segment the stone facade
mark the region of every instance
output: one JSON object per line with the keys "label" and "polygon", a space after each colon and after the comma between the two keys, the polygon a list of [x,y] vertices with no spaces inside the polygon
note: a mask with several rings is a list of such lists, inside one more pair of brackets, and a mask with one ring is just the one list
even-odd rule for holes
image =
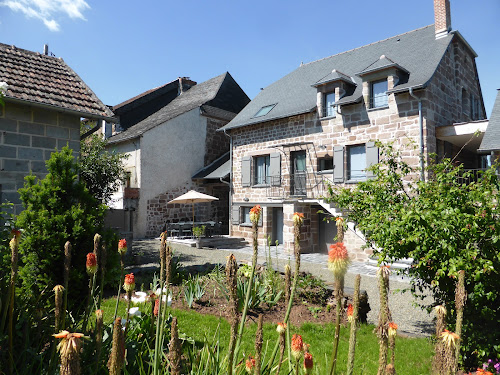
{"label": "stone facade", "polygon": [[[419,120],[419,101],[408,92],[388,94],[388,105],[381,108],[369,108],[369,81],[382,78],[387,79],[389,92],[399,79],[397,70],[393,69],[374,73],[363,84],[364,100],[360,103],[341,106],[336,116],[322,117],[324,92],[336,92],[336,102],[347,88],[345,82],[339,81],[318,88],[318,111],[232,129],[233,146],[232,152],[233,162],[233,213],[231,235],[251,239],[251,227],[242,222],[242,207],[250,207],[256,204],[263,206],[263,223],[259,238],[262,246],[273,230],[272,208],[279,207],[283,212],[283,242],[286,249],[293,251],[293,229],[292,216],[295,211],[303,212],[306,218],[302,235],[302,247],[307,252],[320,251],[320,225],[317,212],[320,207],[333,215],[340,214],[323,203],[325,180],[335,184],[333,172],[319,173],[320,160],[326,158],[335,159],[336,146],[344,146],[341,150],[344,172],[349,168],[346,151],[350,146],[367,145],[372,141],[393,142],[395,148],[401,150],[406,162],[414,166],[420,166],[419,150],[414,146],[419,144],[420,137]],[[446,142],[436,139],[435,128],[465,121],[483,119],[485,115],[474,56],[460,38],[455,38],[444,55],[435,74],[425,89],[415,90],[414,95],[422,101],[424,159],[428,160],[429,154],[437,151],[439,147],[443,148]],[[272,180],[266,185],[243,184],[245,160],[251,159],[250,179],[255,177],[255,158],[280,153],[280,183],[273,186]],[[306,158],[305,178],[308,192],[299,198],[293,195],[292,164],[293,154],[297,151],[305,152]],[[360,233],[351,225],[345,236],[345,241],[355,259],[363,260],[372,253],[370,249],[362,249],[364,242]],[[476,166],[476,155],[463,151],[462,160]],[[450,153],[459,151],[456,146],[447,144]],[[353,181],[344,181],[339,185],[352,186]]]}
{"label": "stone facade", "polygon": [[74,150],[75,157],[79,156],[80,144],[80,116],[70,115],[54,110],[43,109],[36,107],[6,102],[4,108],[0,108],[1,112],[0,121],[0,194],[1,202],[9,201],[14,204],[14,211],[16,215],[23,209],[17,190],[24,186],[24,177],[30,173],[42,179],[47,173],[45,161],[49,159],[54,150],[58,150],[67,145]]}

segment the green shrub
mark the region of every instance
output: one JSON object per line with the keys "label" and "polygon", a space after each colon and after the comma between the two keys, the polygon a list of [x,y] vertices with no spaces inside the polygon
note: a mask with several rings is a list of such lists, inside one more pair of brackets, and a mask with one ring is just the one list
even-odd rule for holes
{"label": "green shrub", "polygon": [[[38,181],[33,175],[26,176],[24,188],[19,189],[20,197],[23,203],[24,209],[17,218],[16,225],[24,230],[21,239],[19,277],[22,284],[22,291],[24,295],[35,299],[44,289],[51,290],[56,284],[63,284],[64,243],[69,240],[73,246],[72,255],[68,298],[75,301],[80,300],[87,287],[87,277],[85,269],[86,254],[93,251],[93,237],[96,232],[102,232],[103,222],[106,207],[98,202],[88,191],[85,186],[78,178],[78,166],[72,155],[72,149],[65,147],[59,152],[54,152],[46,163],[49,174],[43,179]],[[114,252],[110,248],[111,258]]]}

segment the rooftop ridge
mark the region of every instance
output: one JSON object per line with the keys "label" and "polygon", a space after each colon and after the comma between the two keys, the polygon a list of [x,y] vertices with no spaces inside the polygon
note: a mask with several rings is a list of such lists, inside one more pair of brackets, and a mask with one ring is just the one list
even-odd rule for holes
{"label": "rooftop ridge", "polygon": [[34,51],[29,50],[18,47],[14,45],[5,44],[0,42],[0,48],[5,47],[3,48],[9,49],[31,55],[44,57],[45,58],[50,58],[59,60],[64,61],[62,57],[53,56],[49,55],[46,55],[40,52]]}
{"label": "rooftop ridge", "polygon": [[434,24],[432,24],[419,28],[400,34],[390,37],[374,42],[358,47],[345,51],[335,54],[316,60],[303,64],[300,66],[305,66],[311,64],[331,58],[337,56],[348,53],[370,46],[393,39],[399,37],[415,32],[434,26]]}

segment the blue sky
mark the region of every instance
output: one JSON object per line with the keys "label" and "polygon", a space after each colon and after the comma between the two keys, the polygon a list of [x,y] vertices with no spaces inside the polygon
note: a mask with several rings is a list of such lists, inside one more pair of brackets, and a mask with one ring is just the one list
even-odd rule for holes
{"label": "blue sky", "polygon": [[[296,68],[303,62],[309,62],[434,23],[433,2],[429,0],[410,1],[400,0],[369,1],[277,0],[260,1],[192,0],[175,1],[167,0],[117,1],[101,0],[0,0],[0,42],[35,51],[43,51],[43,44],[49,44],[50,51],[67,62],[94,91],[103,102],[109,105],[117,104],[144,91],[185,75],[199,83],[228,70],[250,97],[254,98],[260,90]],[[476,60],[488,117],[491,112],[497,89],[500,85],[500,0],[451,0],[452,28],[459,30],[479,55]]]}

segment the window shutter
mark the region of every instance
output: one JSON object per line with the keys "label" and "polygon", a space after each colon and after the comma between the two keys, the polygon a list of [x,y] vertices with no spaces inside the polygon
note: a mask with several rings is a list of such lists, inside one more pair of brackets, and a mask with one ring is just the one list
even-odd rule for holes
{"label": "window shutter", "polygon": [[334,161],[333,159],[334,165],[334,182],[343,182],[344,180],[344,147],[342,146],[334,146]]}
{"label": "window shutter", "polygon": [[278,153],[274,153],[270,155],[270,175],[271,181],[270,181],[272,186],[280,186],[281,184],[281,155],[278,151]]}
{"label": "window shutter", "polygon": [[[371,166],[378,163],[379,161],[379,150],[377,146],[376,147],[375,142],[367,142],[366,145],[366,168],[368,169]],[[366,173],[367,178],[374,178],[375,176],[373,172],[368,170],[367,169]]]}
{"label": "window shutter", "polygon": [[242,158],[241,167],[241,176],[242,186],[245,187],[250,187],[251,185],[251,157],[249,156],[245,156]]}
{"label": "window shutter", "polygon": [[233,205],[232,207],[231,214],[231,221],[233,225],[237,225],[240,224],[240,207],[238,206]]}

